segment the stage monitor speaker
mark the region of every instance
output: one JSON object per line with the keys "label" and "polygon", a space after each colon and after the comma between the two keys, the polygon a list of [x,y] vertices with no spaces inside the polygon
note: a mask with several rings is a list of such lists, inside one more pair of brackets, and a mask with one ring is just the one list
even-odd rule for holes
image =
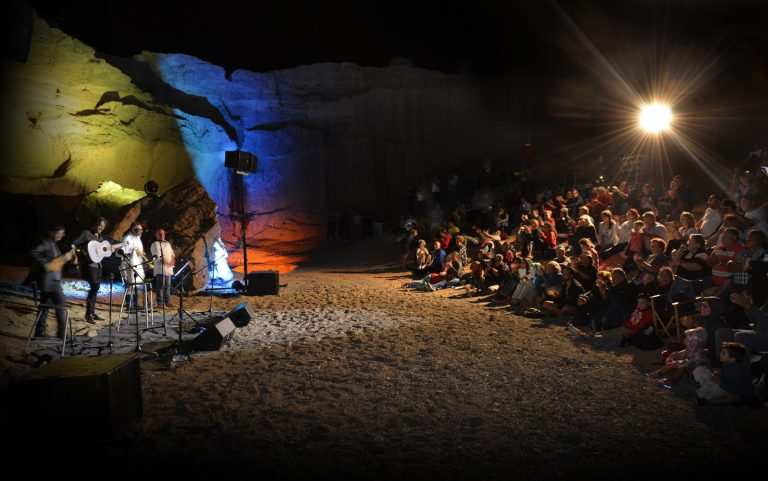
{"label": "stage monitor speaker", "polygon": [[227,313],[225,317],[230,318],[236,327],[245,327],[255,315],[253,310],[248,301],[242,303]]}
{"label": "stage monitor speaker", "polygon": [[139,361],[135,353],[94,357],[79,356],[57,360],[39,369],[29,371],[22,377],[9,383],[9,394],[11,418],[21,434],[32,433],[36,436],[42,433],[84,439],[103,439],[115,437],[123,427],[143,414]]}
{"label": "stage monitor speaker", "polygon": [[245,296],[277,295],[279,290],[279,271],[273,270],[269,270],[267,271],[262,271],[250,272],[247,277],[248,281]]}
{"label": "stage monitor speaker", "polygon": [[250,153],[242,151],[225,151],[225,167],[230,168],[242,173],[256,173],[258,166],[258,160],[256,156]]}
{"label": "stage monitor speaker", "polygon": [[190,341],[190,347],[195,351],[214,351],[218,350],[226,344],[231,339],[234,334],[236,327],[230,318],[225,318],[220,321],[207,325],[204,331],[200,333],[197,337]]}

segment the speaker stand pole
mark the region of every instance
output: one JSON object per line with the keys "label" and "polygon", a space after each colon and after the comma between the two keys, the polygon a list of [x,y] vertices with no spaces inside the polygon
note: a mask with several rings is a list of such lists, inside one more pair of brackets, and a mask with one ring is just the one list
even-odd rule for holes
{"label": "speaker stand pole", "polygon": [[238,175],[240,179],[240,184],[241,230],[241,240],[243,251],[243,284],[247,289],[248,283],[248,271],[247,248],[246,240],[247,220],[246,207],[245,198],[246,200],[245,191],[245,180],[244,182],[245,174],[238,173],[235,175]]}

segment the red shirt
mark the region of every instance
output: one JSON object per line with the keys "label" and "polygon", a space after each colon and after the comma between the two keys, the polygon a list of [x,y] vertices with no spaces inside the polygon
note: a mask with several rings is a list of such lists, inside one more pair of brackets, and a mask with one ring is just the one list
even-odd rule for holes
{"label": "red shirt", "polygon": [[623,326],[631,330],[627,337],[633,337],[638,334],[652,323],[652,311],[650,307],[643,310],[635,309],[631,315],[630,318]]}

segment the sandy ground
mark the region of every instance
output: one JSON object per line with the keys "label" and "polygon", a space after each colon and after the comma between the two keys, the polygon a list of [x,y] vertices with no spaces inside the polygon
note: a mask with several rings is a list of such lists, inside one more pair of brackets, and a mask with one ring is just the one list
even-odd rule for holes
{"label": "sandy ground", "polygon": [[[598,350],[570,338],[562,322],[534,320],[515,316],[504,306],[491,306],[484,297],[466,298],[461,291],[415,292],[398,288],[408,276],[397,265],[398,250],[389,238],[379,237],[348,246],[281,278],[289,286],[277,296],[214,299],[214,311],[223,312],[248,299],[258,315],[247,327],[238,330],[230,346],[215,352],[194,354],[191,361],[176,366],[142,354],[143,416],[115,439],[69,445],[65,442],[45,441],[70,460],[90,466],[103,461],[125,473],[147,474],[163,467],[194,478],[212,474],[241,474],[268,479],[380,479],[403,478],[446,479],[610,479],[698,473],[726,467],[742,471],[761,463],[768,425],[768,409],[695,407],[692,384],[684,382],[670,392],[642,375],[658,366],[659,355],[633,349]],[[4,380],[30,369],[18,361],[33,313],[21,300],[6,292],[0,314]],[[188,298],[190,310],[206,310],[207,297]],[[6,282],[19,273],[8,267],[1,272]]]}

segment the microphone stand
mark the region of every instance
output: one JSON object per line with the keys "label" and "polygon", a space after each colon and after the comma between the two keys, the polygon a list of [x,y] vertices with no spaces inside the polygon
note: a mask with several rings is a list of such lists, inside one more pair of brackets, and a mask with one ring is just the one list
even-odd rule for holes
{"label": "microphone stand", "polygon": [[112,322],[113,307],[112,303],[113,299],[113,289],[114,273],[110,272],[108,277],[110,282],[109,295],[109,313],[108,338],[108,342],[107,346],[110,354],[114,353],[113,352],[112,347],[113,347],[112,334]]}
{"label": "microphone stand", "polygon": [[140,342],[141,333],[139,329],[138,298],[138,284],[137,279],[144,279],[144,277],[140,276],[136,268],[142,266],[146,265],[150,262],[144,262],[134,265],[127,259],[125,259],[128,264],[128,268],[121,269],[121,271],[133,270],[134,276],[132,287],[133,291],[132,296],[134,307],[134,317],[136,325],[135,352],[147,352],[142,350]]}
{"label": "microphone stand", "polygon": [[[172,363],[180,360],[175,357],[184,355],[188,361],[191,361],[191,350],[188,345],[183,342],[182,335],[182,323],[184,314],[186,314],[195,324],[199,326],[197,322],[190,314],[185,311],[183,306],[184,292],[184,282],[188,276],[192,273],[191,268],[179,279],[176,286],[172,291],[176,291],[179,298],[179,305],[177,314],[179,318],[178,325],[178,338],[175,344],[173,352]],[[176,274],[176,277],[189,266],[190,262],[188,260]]]}

